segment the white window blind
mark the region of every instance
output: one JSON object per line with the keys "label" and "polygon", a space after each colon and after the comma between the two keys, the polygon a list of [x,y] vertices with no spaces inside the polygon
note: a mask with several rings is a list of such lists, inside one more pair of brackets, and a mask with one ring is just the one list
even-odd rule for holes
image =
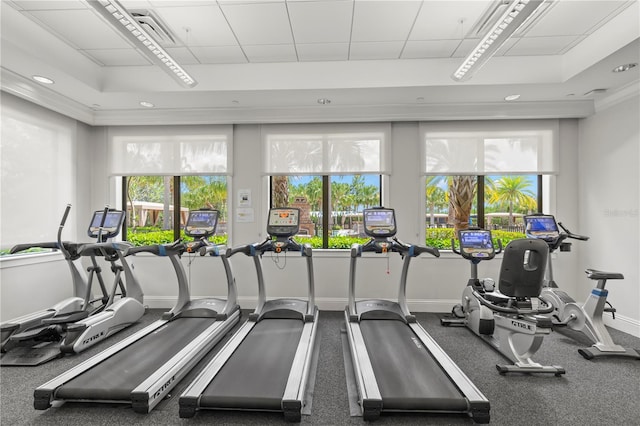
{"label": "white window blind", "polygon": [[264,166],[263,170],[266,175],[320,175],[373,174],[390,174],[390,143],[391,125],[387,123],[367,123],[363,124],[320,124],[298,125],[262,125],[262,134]]}
{"label": "white window blind", "polygon": [[[7,249],[16,244],[55,241],[60,222],[67,204],[76,205],[76,161],[77,127],[76,121],[4,93],[2,99],[2,122],[0,140],[1,178],[0,221],[1,248]],[[77,239],[76,207],[72,209],[63,233],[63,239],[72,241]]]}
{"label": "white window blind", "polygon": [[428,175],[479,175],[502,174],[557,174],[558,154],[558,138],[559,124],[557,120],[515,120],[511,121],[420,123],[420,132],[423,143],[423,174]]}
{"label": "white window blind", "polygon": [[130,127],[114,128],[109,130],[109,142],[110,174],[118,176],[148,175],[232,175],[231,147],[233,135],[232,126],[189,126],[189,128],[179,126],[165,127],[160,126],[156,127],[140,126],[142,127]]}

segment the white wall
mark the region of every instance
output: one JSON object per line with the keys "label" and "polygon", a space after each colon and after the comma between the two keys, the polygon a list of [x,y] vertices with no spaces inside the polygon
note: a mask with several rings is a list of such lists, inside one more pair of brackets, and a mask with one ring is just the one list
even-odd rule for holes
{"label": "white wall", "polygon": [[[607,108],[588,118],[579,121],[579,141],[578,173],[579,181],[579,213],[580,231],[591,237],[580,252],[580,269],[591,268],[623,273],[626,279],[607,282],[608,299],[617,310],[615,322],[607,321],[610,325],[636,335],[640,335],[640,193],[640,140],[639,111],[640,99],[637,94],[630,99]],[[578,284],[580,297],[585,298],[593,284],[581,274]]]}

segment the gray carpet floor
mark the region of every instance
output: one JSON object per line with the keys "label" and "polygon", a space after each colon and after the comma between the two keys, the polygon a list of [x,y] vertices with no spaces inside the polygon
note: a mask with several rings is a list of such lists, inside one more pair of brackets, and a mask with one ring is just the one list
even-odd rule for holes
{"label": "gray carpet floor", "polygon": [[[494,364],[505,363],[504,358],[466,329],[439,326],[439,314],[417,313],[418,320],[491,402],[491,425],[640,425],[640,361],[618,358],[602,358],[592,361],[584,360],[576,350],[589,344],[582,335],[568,330],[555,331],[547,338],[534,358],[538,363],[564,366],[567,372],[565,376],[517,374],[502,376],[497,373]],[[281,413],[201,411],[193,419],[180,419],[178,415],[178,397],[209,358],[215,354],[216,348],[173,390],[172,397],[164,400],[149,414],[137,414],[127,405],[68,402],[44,411],[33,409],[33,392],[35,388],[158,318],[161,312],[153,310],[147,313],[139,323],[79,355],[62,358],[38,367],[5,367],[0,370],[0,424],[5,425],[160,425],[193,424],[256,425],[285,424]],[[319,327],[319,355],[311,415],[302,417],[302,425],[362,425],[363,419],[350,414],[341,341],[343,312],[321,311]],[[474,423],[466,416],[425,414],[384,414],[376,424],[411,425],[466,425]],[[627,347],[640,348],[640,339],[615,330],[609,330],[615,342]]]}

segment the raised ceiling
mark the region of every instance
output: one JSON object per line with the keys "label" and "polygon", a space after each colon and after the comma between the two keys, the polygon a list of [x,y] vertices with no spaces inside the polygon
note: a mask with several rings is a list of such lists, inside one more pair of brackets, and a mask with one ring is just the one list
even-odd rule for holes
{"label": "raised ceiling", "polygon": [[[2,89],[90,124],[207,123],[453,119],[486,118],[583,117],[594,113],[597,102],[625,97],[638,91],[640,66],[622,74],[610,72],[618,64],[640,61],[639,1],[556,0],[534,22],[519,31],[468,82],[455,82],[450,76],[483,35],[476,26],[498,2],[490,0],[467,1],[393,0],[276,0],[120,1],[130,11],[152,12],[175,39],[164,47],[199,83],[195,88],[183,88],[144,56],[84,1],[2,1]],[[45,75],[56,83],[46,87],[32,81],[32,75]],[[520,94],[518,101],[505,102],[505,95]],[[151,109],[139,105],[142,100],[156,105]],[[320,98],[331,100],[323,106],[317,102]]]}

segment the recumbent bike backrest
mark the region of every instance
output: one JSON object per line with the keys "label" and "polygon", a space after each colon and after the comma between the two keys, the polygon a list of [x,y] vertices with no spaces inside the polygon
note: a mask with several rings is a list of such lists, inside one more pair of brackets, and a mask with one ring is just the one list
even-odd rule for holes
{"label": "recumbent bike backrest", "polygon": [[535,297],[539,296],[543,286],[549,252],[549,248],[546,242],[542,240],[526,239],[518,239],[510,242],[504,250],[504,254],[501,266],[499,280],[499,291],[503,294],[510,297],[521,298]]}

